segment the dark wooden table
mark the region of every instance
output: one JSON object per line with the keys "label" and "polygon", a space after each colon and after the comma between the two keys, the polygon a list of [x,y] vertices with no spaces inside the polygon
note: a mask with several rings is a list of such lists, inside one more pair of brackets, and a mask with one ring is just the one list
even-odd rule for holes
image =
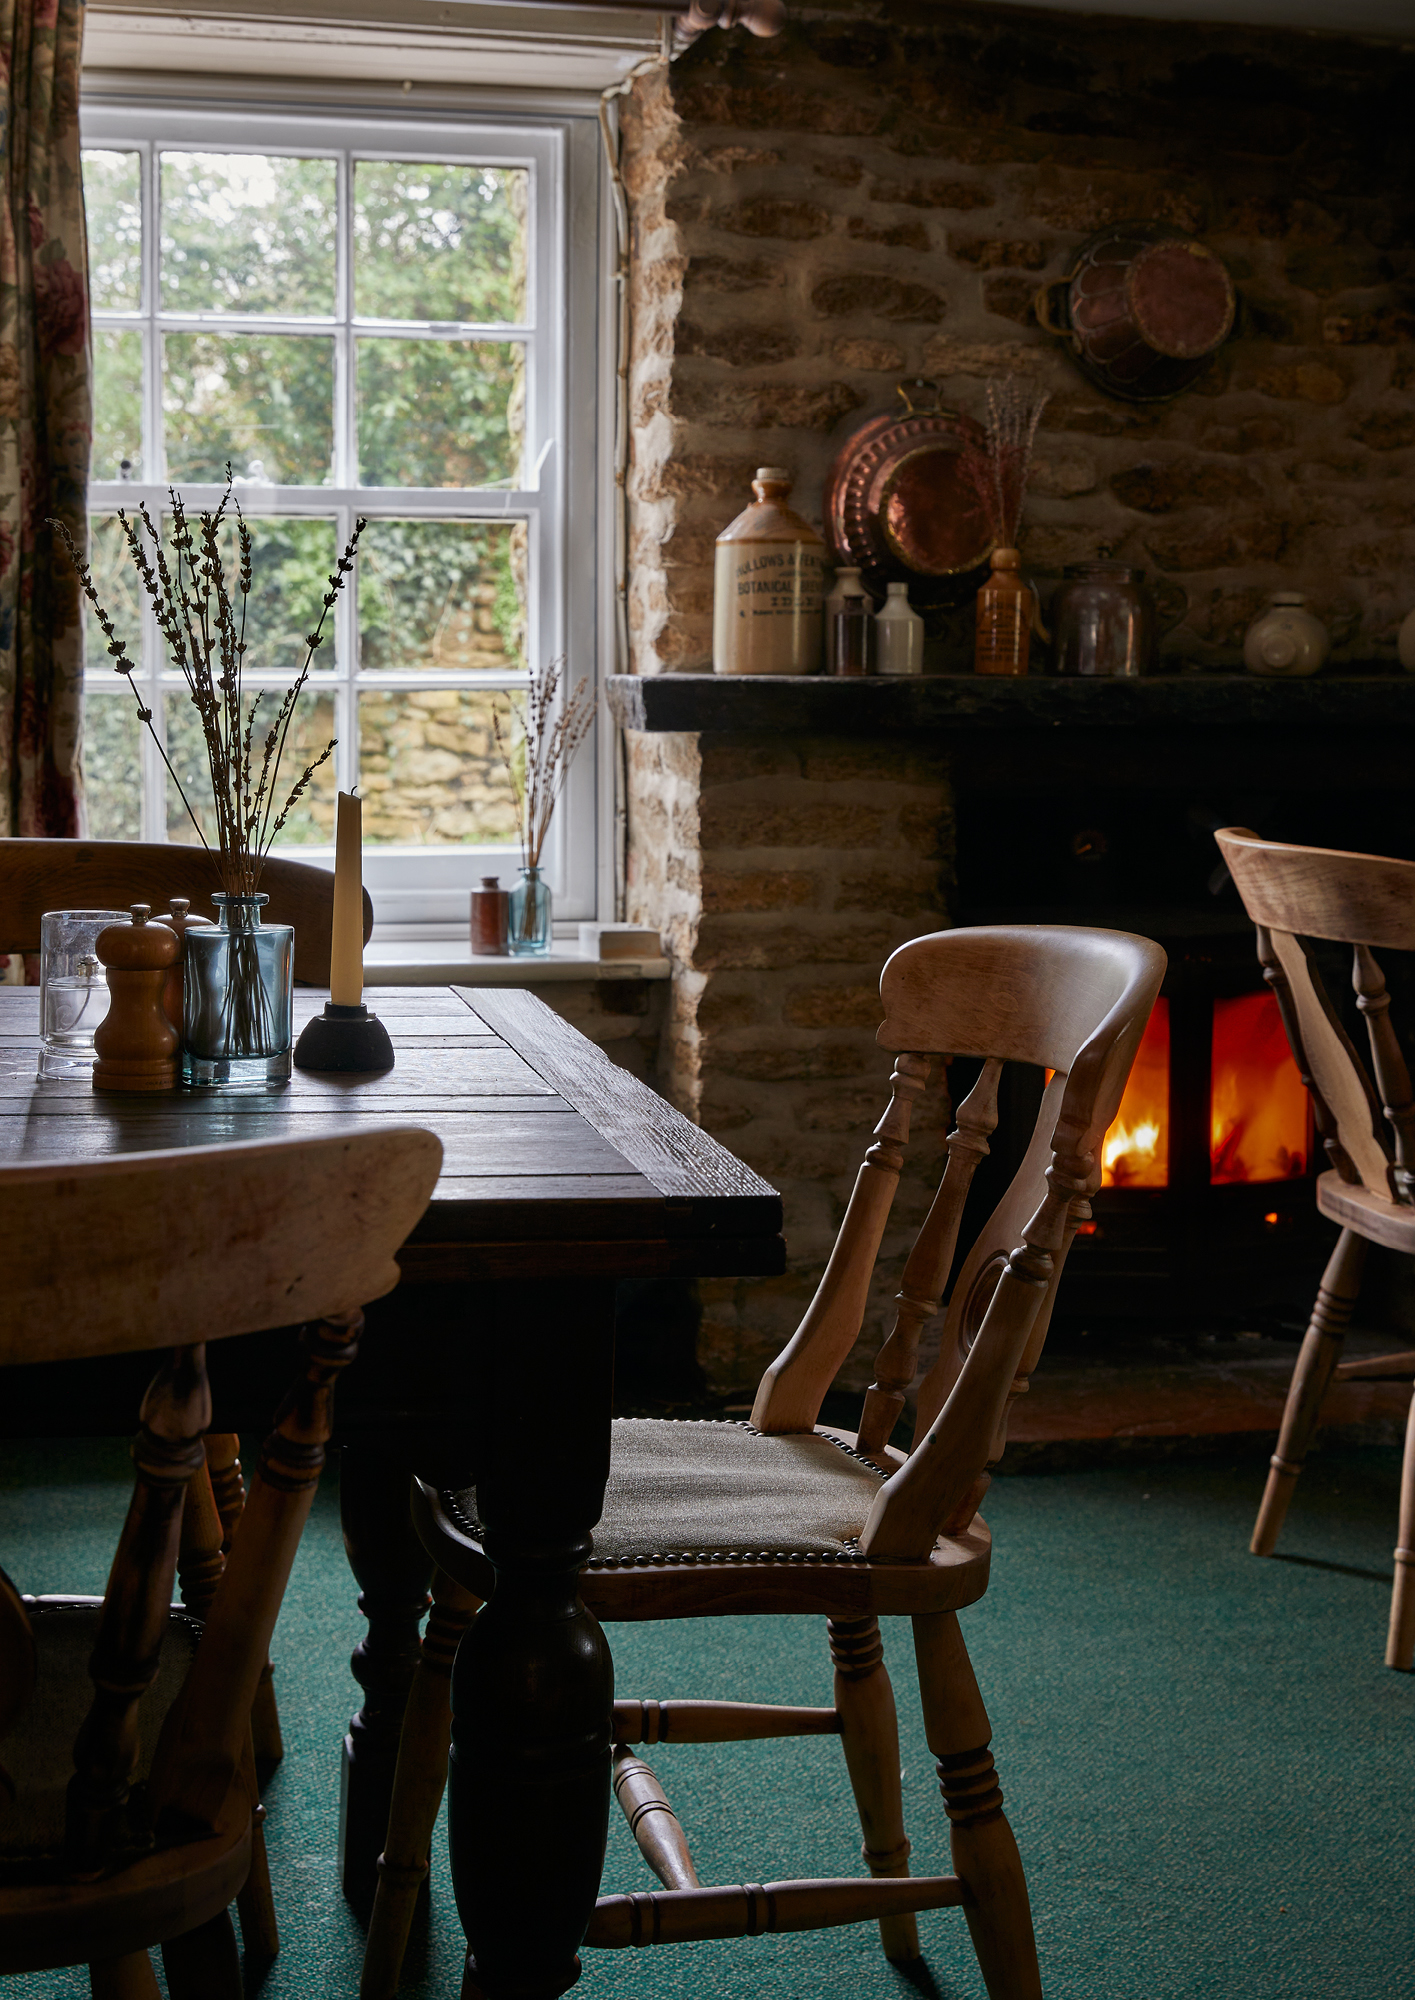
{"label": "dark wooden table", "polygon": [[[0,988],[0,1163],[71,1158],[394,1124],[422,1125],[442,1139],[445,1165],[431,1204],[400,1254],[403,1285],[370,1309],[360,1360],[340,1389],[341,1511],[368,1631],[352,1662],[365,1699],[346,1736],[341,1840],[345,1890],[358,1905],[370,1900],[430,1569],[407,1518],[410,1471],[475,1483],[498,1588],[457,1660],[449,1802],[454,1883],[477,1984],[487,1995],[550,1996],[566,1990],[597,1887],[608,1822],[611,1673],[603,1635],[578,1598],[577,1575],[601,1509],[608,1467],[616,1282],[623,1278],[778,1273],[785,1265],[778,1194],[526,991],[395,988],[369,995],[394,1040],[398,1064],[387,1076],[357,1079],[303,1075],[274,1095],[104,1096],[84,1082],[35,1082],[39,998],[33,990]],[[127,1356],[99,1390],[32,1368],[0,1419],[4,1435],[130,1429],[147,1364]],[[217,1427],[238,1430],[267,1422],[278,1365],[264,1369],[257,1358],[223,1374],[219,1348],[211,1356]],[[322,1005],[322,993],[297,994],[296,1028]]]}

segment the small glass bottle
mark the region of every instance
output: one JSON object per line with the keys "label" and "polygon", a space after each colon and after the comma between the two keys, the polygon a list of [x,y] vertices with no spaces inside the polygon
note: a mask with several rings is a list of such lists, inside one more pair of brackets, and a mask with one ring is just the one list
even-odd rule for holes
{"label": "small glass bottle", "polygon": [[510,954],[520,956],[544,956],[549,954],[552,934],[552,892],[538,865],[522,865],[520,880],[510,893],[508,900],[508,944]]}
{"label": "small glass bottle", "polygon": [[893,580],[887,586],[886,602],[875,617],[876,671],[881,675],[918,676],[923,670],[924,621],[909,605],[907,583]]}
{"label": "small glass bottle", "polygon": [[846,566],[837,570],[834,585],[824,601],[824,669],[827,674],[835,673],[835,618],[848,598],[865,598],[867,594],[861,580],[861,570],[856,567]]}
{"label": "small glass bottle", "polygon": [[874,635],[874,622],[869,598],[852,596],[843,600],[834,620],[835,643],[833,672],[838,677],[858,677],[873,673]]}
{"label": "small glass bottle", "polygon": [[498,876],[482,877],[480,887],[472,890],[470,896],[470,942],[473,955],[505,956],[508,952],[508,893],[501,888]]}
{"label": "small glass bottle", "polygon": [[1032,590],[1020,575],[1020,556],[1015,548],[997,547],[991,553],[991,575],[978,592],[976,610],[975,670],[978,674],[1018,676],[1027,675],[1034,604]]}

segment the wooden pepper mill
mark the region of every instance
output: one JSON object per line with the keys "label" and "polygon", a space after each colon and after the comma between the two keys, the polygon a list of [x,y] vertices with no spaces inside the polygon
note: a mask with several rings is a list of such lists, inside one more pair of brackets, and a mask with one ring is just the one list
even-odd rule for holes
{"label": "wooden pepper mill", "polygon": [[181,942],[168,926],[150,922],[151,905],[133,904],[131,925],[111,925],[99,934],[94,950],[106,969],[111,998],[108,1014],[95,1031],[94,1090],[149,1092],[177,1087],[179,1037],[163,1010],[163,997],[170,969],[180,956]]}

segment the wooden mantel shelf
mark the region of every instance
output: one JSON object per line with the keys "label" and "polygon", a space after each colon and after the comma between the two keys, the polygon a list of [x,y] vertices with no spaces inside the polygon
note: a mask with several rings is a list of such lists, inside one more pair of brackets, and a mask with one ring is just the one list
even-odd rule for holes
{"label": "wooden mantel shelf", "polygon": [[606,681],[611,712],[621,727],[648,732],[783,732],[798,735],[914,734],[920,731],[1129,727],[1211,728],[1217,725],[1364,730],[1415,726],[1415,675],[1389,671],[1337,671],[1292,681],[1239,674],[1178,673],[1131,680],[986,677],[965,674],[903,679],[828,679],[821,676],[744,676],[671,674],[611,677]]}

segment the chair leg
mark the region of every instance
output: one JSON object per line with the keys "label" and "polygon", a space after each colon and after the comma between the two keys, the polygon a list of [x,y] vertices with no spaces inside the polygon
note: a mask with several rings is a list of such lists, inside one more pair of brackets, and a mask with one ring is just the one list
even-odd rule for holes
{"label": "chair leg", "polygon": [[94,1962],[89,1967],[92,2000],[161,2000],[160,1989],[147,1951],[143,1950],[115,1959]]}
{"label": "chair leg", "polygon": [[1346,1333],[1358,1299],[1368,1242],[1351,1229],[1343,1229],[1323,1275],[1285,1403],[1277,1450],[1271,1459],[1268,1480],[1250,1544],[1251,1553],[1265,1557],[1273,1552],[1334,1371],[1340,1359]]}
{"label": "chair leg", "polygon": [[912,1619],[927,1740],[935,1757],[951,1832],[953,1866],[965,1889],[965,1914],[990,2000],[1041,2000],[1042,1993],[1026,1883],[1016,1843],[1002,1809],[1002,1798],[989,1748],[991,1729],[955,1613],[917,1615]]}
{"label": "chair leg", "polygon": [[[910,1846],[904,1829],[897,1720],[893,1691],[884,1663],[878,1620],[873,1617],[827,1621],[830,1649],[834,1669],[834,1703],[841,1720],[842,1745],[863,1834],[862,1854],[873,1877],[908,1877]],[[916,1917],[908,1914],[880,1919],[881,1944],[888,1960],[904,1963],[920,1957]]]}
{"label": "chair leg", "polygon": [[234,1929],[227,1910],[192,1930],[163,1943],[162,1954],[171,2000],[242,2000],[242,1976]]}
{"label": "chair leg", "polygon": [[1386,1666],[1408,1672],[1415,1663],[1415,1392],[1412,1399],[1408,1420],[1401,1483],[1397,1545],[1394,1552],[1395,1574],[1385,1660]]}
{"label": "chair leg", "polygon": [[446,1783],[450,1734],[450,1675],[458,1644],[481,1602],[439,1569],[432,1580],[433,1605],[422,1640],[419,1661],[404,1713],[385,1848],[378,1861],[378,1878],[359,1987],[361,2000],[393,2000],[398,1988],[407,1941],[421,1887],[428,1874],[431,1838]]}

